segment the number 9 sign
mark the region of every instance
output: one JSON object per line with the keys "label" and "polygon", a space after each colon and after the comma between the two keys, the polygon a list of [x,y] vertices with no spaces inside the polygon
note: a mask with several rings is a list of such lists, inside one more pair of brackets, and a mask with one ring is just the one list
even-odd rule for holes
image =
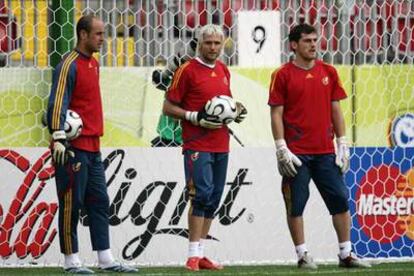
{"label": "number 9 sign", "polygon": [[255,43],[258,44],[256,51],[256,53],[259,53],[263,46],[265,41],[266,41],[266,30],[263,26],[259,25],[257,26],[255,26],[252,32],[252,38]]}
{"label": "number 9 sign", "polygon": [[280,26],[280,11],[240,11],[237,15],[237,47],[239,56],[238,61],[238,65],[244,67],[274,67],[280,65],[281,49]]}

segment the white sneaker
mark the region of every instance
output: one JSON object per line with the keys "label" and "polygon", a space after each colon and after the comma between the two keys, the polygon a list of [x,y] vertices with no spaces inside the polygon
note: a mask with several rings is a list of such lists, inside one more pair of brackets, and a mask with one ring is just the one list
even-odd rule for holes
{"label": "white sneaker", "polygon": [[307,252],[306,251],[302,258],[298,260],[298,268],[303,269],[317,269],[318,267],[315,263],[311,255]]}
{"label": "white sneaker", "polygon": [[339,267],[350,268],[370,268],[371,266],[369,263],[363,260],[358,258],[352,251],[349,256],[343,259],[338,255],[339,259]]}
{"label": "white sneaker", "polygon": [[133,267],[117,262],[113,262],[113,263],[108,265],[102,266],[100,264],[99,268],[102,272],[106,272],[125,273],[134,273],[138,272],[138,268]]}
{"label": "white sneaker", "polygon": [[73,274],[94,274],[94,271],[85,267],[81,266],[75,266],[71,267],[68,267],[64,268],[64,272],[66,273]]}

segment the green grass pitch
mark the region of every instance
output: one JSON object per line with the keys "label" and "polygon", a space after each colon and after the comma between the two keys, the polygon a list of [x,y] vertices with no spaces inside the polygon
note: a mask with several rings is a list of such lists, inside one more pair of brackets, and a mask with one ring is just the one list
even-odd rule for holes
{"label": "green grass pitch", "polygon": [[[240,266],[227,266],[224,270],[218,271],[210,271],[188,272],[182,267],[140,267],[140,271],[136,274],[157,276],[166,275],[172,276],[185,275],[224,275],[244,275],[248,276],[257,275],[337,275],[398,275],[402,276],[407,275],[414,275],[414,261],[412,262],[408,262],[386,263],[373,265],[373,267],[368,269],[347,269],[339,268],[335,265],[320,265],[318,270],[312,271],[306,271],[297,269],[295,266],[281,265]],[[0,275],[62,275],[63,270],[61,268],[53,267],[13,268],[8,268],[0,267]],[[98,275],[117,275],[114,273],[109,274],[105,273],[100,273],[98,269],[94,269]]]}

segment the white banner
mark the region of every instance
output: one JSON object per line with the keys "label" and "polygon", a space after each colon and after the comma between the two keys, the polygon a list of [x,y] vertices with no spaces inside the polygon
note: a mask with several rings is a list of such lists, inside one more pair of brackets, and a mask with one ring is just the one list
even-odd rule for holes
{"label": "white banner", "polygon": [[280,13],[277,11],[239,11],[237,14],[238,40],[239,66],[244,67],[276,67],[280,65],[281,46],[280,29]]}
{"label": "white banner", "polygon": [[[140,265],[162,265],[183,264],[187,256],[187,217],[188,205],[183,196],[185,186],[182,157],[180,148],[104,148],[103,154],[111,207],[111,247],[117,259]],[[296,258],[286,223],[284,205],[280,189],[280,177],[277,172],[274,148],[237,148],[231,152],[226,186],[219,209],[211,230],[211,239],[206,246],[206,254],[226,264],[245,263],[264,263],[294,261]],[[1,226],[0,241],[0,256],[9,258],[4,262],[12,264],[35,262],[43,264],[60,264],[62,260],[58,243],[57,226],[58,207],[53,169],[50,165],[50,157],[46,148],[15,148],[10,150],[0,149],[0,222]],[[308,245],[316,259],[336,259],[337,245],[334,232],[330,222],[330,216],[312,185],[312,192],[305,216]],[[80,236],[80,255],[86,264],[96,264],[96,257],[91,249],[88,228],[81,223],[78,228]]]}

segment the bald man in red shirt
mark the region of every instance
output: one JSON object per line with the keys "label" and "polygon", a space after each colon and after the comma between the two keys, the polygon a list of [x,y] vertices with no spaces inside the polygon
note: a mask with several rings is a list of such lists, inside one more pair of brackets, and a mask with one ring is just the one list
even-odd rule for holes
{"label": "bald man in red shirt", "polygon": [[[49,97],[47,117],[49,130],[52,135],[51,148],[59,206],[59,217],[58,222],[60,249],[64,256],[64,272],[72,274],[94,274],[93,270],[83,266],[79,255],[78,226],[80,209],[84,208],[88,217],[92,249],[98,253],[98,265],[101,271],[123,273],[137,272],[138,269],[122,264],[114,259],[110,248],[109,225],[109,200],[105,176],[105,172],[100,150],[100,138],[103,134],[104,128],[102,104],[99,81],[99,64],[92,54],[98,52],[104,41],[104,23],[98,18],[92,15],[85,15],[80,18],[76,26],[77,40],[76,48],[66,55],[56,67],[53,75],[51,92]],[[64,128],[68,108],[79,114],[83,122],[83,128],[80,136],[68,142]]]}

